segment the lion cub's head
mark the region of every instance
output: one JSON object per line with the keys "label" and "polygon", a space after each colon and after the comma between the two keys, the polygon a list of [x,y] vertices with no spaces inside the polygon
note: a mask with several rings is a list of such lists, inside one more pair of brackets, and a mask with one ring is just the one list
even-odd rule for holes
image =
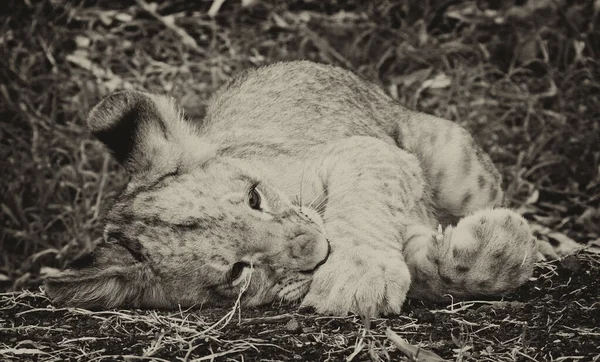
{"label": "lion cub's head", "polygon": [[127,91],[114,94],[104,99],[90,113],[88,124],[94,135],[108,146],[130,175],[130,181],[108,214],[103,243],[90,254],[73,262],[66,271],[47,279],[46,292],[56,303],[91,308],[109,308],[122,306],[174,308],[205,304],[222,305],[233,302],[242,290],[242,302],[248,305],[267,303],[278,299],[294,300],[304,296],[310,284],[312,271],[325,261],[330,251],[317,214],[306,215],[283,195],[279,193],[255,170],[241,161],[219,156],[216,148],[207,142],[193,124],[184,119],[170,98],[138,92]]}

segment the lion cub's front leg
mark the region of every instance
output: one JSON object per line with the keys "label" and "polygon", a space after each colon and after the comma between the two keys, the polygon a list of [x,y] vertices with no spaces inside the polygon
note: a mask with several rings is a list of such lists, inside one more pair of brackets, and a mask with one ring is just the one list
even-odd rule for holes
{"label": "lion cub's front leg", "polygon": [[406,211],[412,209],[422,193],[424,184],[416,158],[403,151],[380,140],[368,137],[351,137],[327,146],[324,159],[320,163],[319,175],[327,193],[327,202],[324,214],[325,229],[331,244],[332,252],[327,262],[315,272],[310,290],[302,303],[316,308],[321,313],[343,314],[354,312],[369,316],[399,312],[404,301],[410,285],[410,273],[402,255],[401,222]]}

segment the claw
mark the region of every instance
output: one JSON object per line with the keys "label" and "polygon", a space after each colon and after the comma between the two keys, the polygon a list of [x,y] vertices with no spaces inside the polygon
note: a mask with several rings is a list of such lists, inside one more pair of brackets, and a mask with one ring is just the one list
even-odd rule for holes
{"label": "claw", "polygon": [[436,242],[440,243],[443,242],[444,237],[443,232],[442,225],[440,224],[438,224],[437,234],[435,236]]}

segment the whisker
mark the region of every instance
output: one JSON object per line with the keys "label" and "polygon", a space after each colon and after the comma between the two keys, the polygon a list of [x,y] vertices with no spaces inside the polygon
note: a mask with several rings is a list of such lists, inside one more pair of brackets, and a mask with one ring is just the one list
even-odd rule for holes
{"label": "whisker", "polygon": [[338,195],[342,194],[351,189],[351,187],[347,187],[345,186],[350,186],[350,182],[348,182],[342,187],[336,190],[330,191],[329,187],[325,187],[321,193],[316,197],[314,201],[324,194],[325,193],[327,193],[327,197],[326,197],[318,204],[314,206],[316,208],[325,201],[329,201],[331,200]]}
{"label": "whisker", "polygon": [[349,185],[352,187],[349,187],[342,189],[337,190],[331,193],[325,198],[317,205],[314,206],[314,209],[318,211],[323,207],[328,204],[330,204],[339,200],[351,192],[355,190],[355,186],[354,188],[353,185]]}
{"label": "whisker", "polygon": [[328,187],[324,187],[324,189],[315,196],[315,197],[308,205],[309,208],[314,208],[313,206],[314,202],[316,202],[318,198],[325,194],[327,194],[328,190]]}
{"label": "whisker", "polygon": [[300,184],[299,199],[299,204],[300,212],[302,212],[302,197],[304,181],[304,173],[306,168],[306,164],[304,164],[304,166],[302,168]]}

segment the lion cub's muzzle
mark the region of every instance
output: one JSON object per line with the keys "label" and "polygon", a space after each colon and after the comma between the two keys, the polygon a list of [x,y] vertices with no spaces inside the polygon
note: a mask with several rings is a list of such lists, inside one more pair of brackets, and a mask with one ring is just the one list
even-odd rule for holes
{"label": "lion cub's muzzle", "polygon": [[[330,252],[330,246],[326,237],[317,229],[309,229],[303,228],[303,230],[298,229],[294,231],[295,235],[290,238],[288,246],[288,251],[289,259],[292,263],[291,268],[301,272],[312,272],[326,261]],[[297,265],[292,266],[297,263]]]}

